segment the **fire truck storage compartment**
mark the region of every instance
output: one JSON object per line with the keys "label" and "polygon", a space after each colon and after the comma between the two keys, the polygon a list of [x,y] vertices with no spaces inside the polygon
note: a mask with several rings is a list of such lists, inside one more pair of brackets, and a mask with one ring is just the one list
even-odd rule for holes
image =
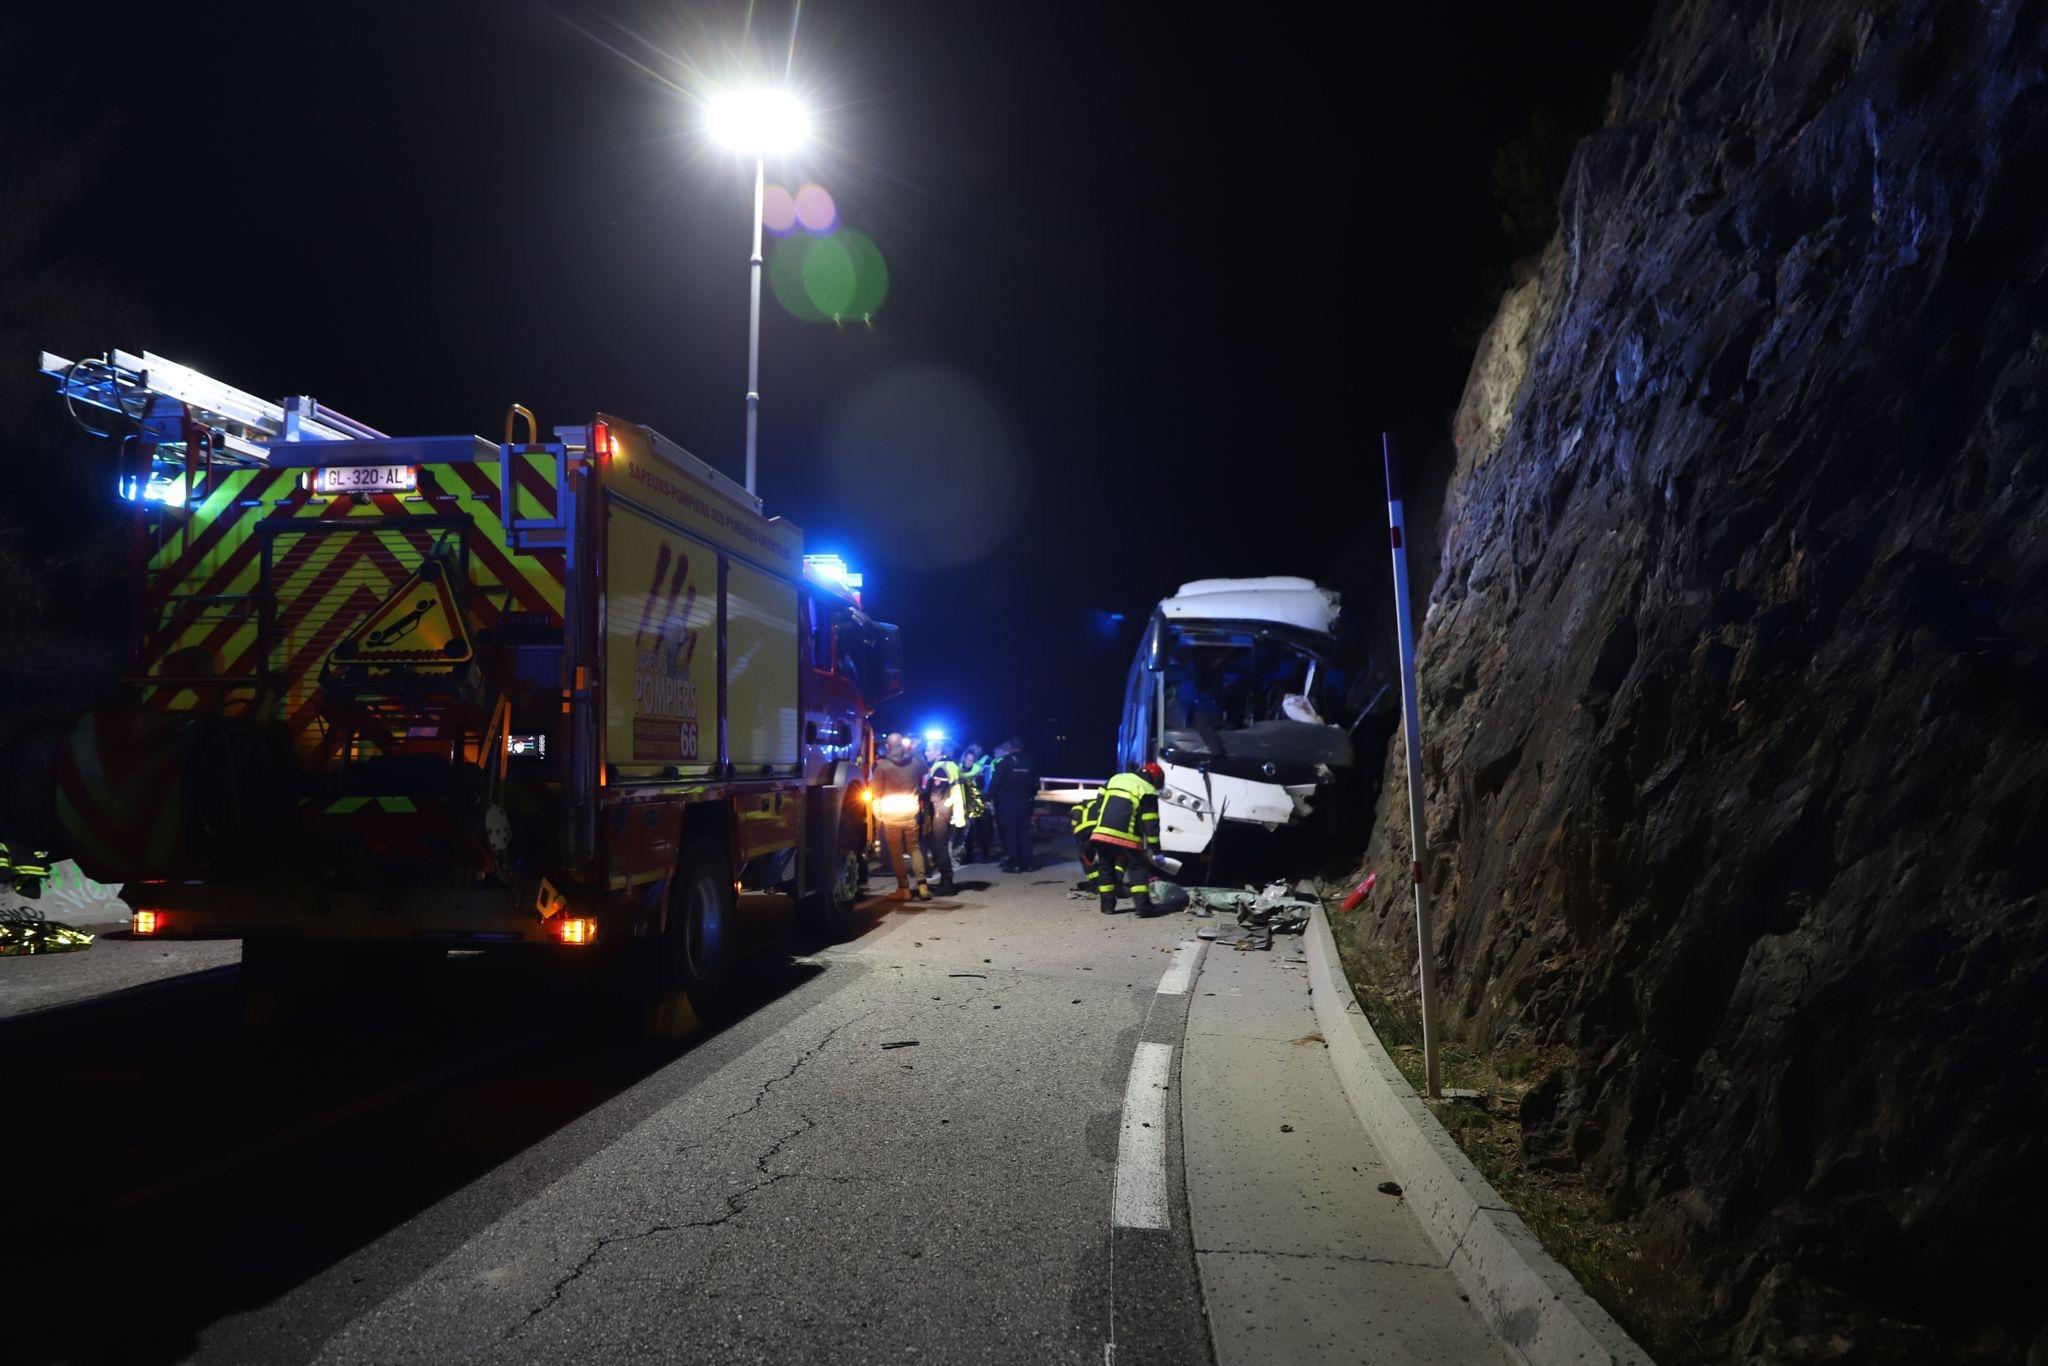
{"label": "fire truck storage compartment", "polygon": [[606,528],[605,677],[606,759],[622,782],[643,781],[710,772],[720,761],[718,731],[720,668],[718,630],[720,556],[714,548],[669,526],[624,499],[608,499]]}
{"label": "fire truck storage compartment", "polygon": [[799,765],[797,591],[795,585],[738,561],[728,561],[726,573],[726,638],[728,657],[728,731],[731,762],[740,775],[793,772]]}

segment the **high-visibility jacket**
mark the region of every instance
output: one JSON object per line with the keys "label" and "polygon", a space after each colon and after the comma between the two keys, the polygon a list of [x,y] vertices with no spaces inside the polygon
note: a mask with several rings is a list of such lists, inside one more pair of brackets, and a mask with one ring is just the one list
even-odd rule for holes
{"label": "high-visibility jacket", "polygon": [[877,760],[870,775],[869,785],[873,798],[873,812],[878,820],[891,823],[914,821],[918,814],[918,794],[923,776],[923,765],[917,760],[900,761],[886,756]]}
{"label": "high-visibility jacket", "polygon": [[1091,836],[1094,842],[1115,845],[1123,848],[1156,850],[1159,846],[1158,789],[1139,773],[1124,772],[1111,777],[1102,790],[1097,824]]}
{"label": "high-visibility jacket", "polygon": [[947,821],[954,826],[963,826],[966,821],[965,805],[961,789],[961,770],[953,760],[941,759],[930,766],[928,782],[934,804],[947,807]]}
{"label": "high-visibility jacket", "polygon": [[1084,840],[1091,837],[1098,823],[1102,796],[1099,792],[1074,805],[1070,810],[1070,820],[1075,838]]}
{"label": "high-visibility jacket", "polygon": [[0,877],[12,880],[23,895],[40,897],[42,880],[49,878],[51,869],[48,851],[25,849],[17,853],[11,852],[8,845],[0,842]]}

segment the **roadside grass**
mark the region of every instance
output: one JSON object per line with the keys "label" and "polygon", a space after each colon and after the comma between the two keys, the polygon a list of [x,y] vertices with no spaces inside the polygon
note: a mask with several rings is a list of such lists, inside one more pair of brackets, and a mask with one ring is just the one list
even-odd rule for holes
{"label": "roadside grass", "polygon": [[[1529,1227],[1544,1247],[1663,1366],[1701,1366],[1726,1359],[1726,1341],[1699,1335],[1711,1312],[1704,1289],[1687,1270],[1656,1254],[1635,1224],[1617,1215],[1577,1171],[1560,1172],[1533,1167],[1524,1160],[1519,1109],[1523,1096],[1572,1057],[1568,1047],[1500,1051],[1479,1057],[1461,1040],[1445,1039],[1439,1048],[1443,1087],[1480,1092],[1480,1100],[1428,1102],[1431,1112],[1473,1163]],[[1421,1017],[1412,986],[1414,961],[1355,931],[1357,918],[1332,915],[1332,926],[1346,974],[1373,1028],[1419,1097],[1424,1088]]]}

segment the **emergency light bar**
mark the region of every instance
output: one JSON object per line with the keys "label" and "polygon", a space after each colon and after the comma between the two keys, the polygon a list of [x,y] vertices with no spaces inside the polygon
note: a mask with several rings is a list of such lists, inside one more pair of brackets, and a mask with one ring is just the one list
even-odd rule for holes
{"label": "emergency light bar", "polygon": [[806,554],[803,558],[803,564],[807,573],[822,581],[840,586],[851,591],[856,591],[864,587],[864,574],[850,569],[843,557],[835,553]]}

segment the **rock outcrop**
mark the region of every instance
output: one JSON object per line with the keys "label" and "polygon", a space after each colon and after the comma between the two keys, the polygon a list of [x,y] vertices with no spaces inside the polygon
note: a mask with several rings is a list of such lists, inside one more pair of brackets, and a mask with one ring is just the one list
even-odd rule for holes
{"label": "rock outcrop", "polygon": [[[2048,5],[2011,3],[1737,3],[1667,0],[1572,165],[1554,244],[1506,301],[1472,371],[1421,648],[1430,865],[1438,896],[1445,1029],[1483,1051],[1568,1044],[1575,1059],[1529,1094],[1521,1113],[1530,1161],[1581,1170],[1653,1244],[1697,1271],[1713,1303],[1701,1337],[1741,1360],[2048,1360],[2048,818]],[[1408,838],[1398,744],[1391,752],[1375,839],[1381,864],[1405,865]],[[1404,900],[1382,894],[1378,933],[1397,946],[1412,933]]]}

